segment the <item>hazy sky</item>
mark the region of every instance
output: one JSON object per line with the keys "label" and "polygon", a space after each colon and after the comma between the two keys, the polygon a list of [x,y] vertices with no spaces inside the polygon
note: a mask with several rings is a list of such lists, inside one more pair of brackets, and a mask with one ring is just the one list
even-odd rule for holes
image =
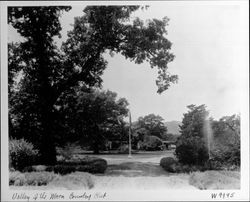
{"label": "hazy sky", "polygon": [[[170,18],[168,29],[168,39],[173,43],[172,50],[176,57],[174,61],[169,64],[169,72],[179,75],[179,80],[177,84],[171,85],[169,89],[161,94],[157,94],[157,87],[155,83],[157,75],[156,69],[151,69],[148,63],[137,65],[120,55],[116,55],[112,57],[105,55],[108,62],[108,67],[103,76],[103,88],[117,92],[119,97],[125,97],[129,102],[133,120],[150,113],[161,115],[167,121],[176,120],[181,121],[184,114],[187,110],[186,106],[190,104],[206,104],[211,116],[217,119],[225,115],[229,115],[240,112],[241,106],[240,100],[246,95],[246,82],[248,77],[245,73],[248,67],[247,54],[247,43],[248,31],[246,18],[244,12],[243,6],[234,5],[230,4],[226,5],[224,1],[215,4],[202,2],[177,2],[171,1],[151,5],[147,11],[140,11],[135,14],[143,19],[152,18],[162,18],[166,16]],[[64,39],[66,39],[66,33],[70,28],[74,17],[82,15],[83,6],[73,6],[71,11],[63,15],[61,20],[63,28],[62,34]],[[9,31],[9,41],[18,38],[11,28]]]}

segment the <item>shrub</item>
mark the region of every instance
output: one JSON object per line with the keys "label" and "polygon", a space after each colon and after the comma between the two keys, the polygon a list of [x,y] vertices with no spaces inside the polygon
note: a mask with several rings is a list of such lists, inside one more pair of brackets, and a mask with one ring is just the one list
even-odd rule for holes
{"label": "shrub", "polygon": [[128,154],[129,153],[129,149],[128,145],[120,145],[122,146],[118,147],[118,153],[123,154]]}
{"label": "shrub", "polygon": [[80,165],[76,166],[76,170],[79,171],[93,173],[104,173],[107,167],[107,162],[104,160],[99,160],[97,161],[96,161],[92,163],[84,165]]}
{"label": "shrub", "polygon": [[88,173],[79,172],[75,172],[64,176],[60,176],[59,178],[56,178],[47,185],[55,186],[64,187],[68,189],[82,189],[82,188],[86,189],[90,189],[94,187],[94,182],[92,177],[93,176]]}
{"label": "shrub", "polygon": [[24,174],[18,171],[13,171],[15,172],[10,172],[9,175],[9,185],[20,186],[22,186],[26,184],[26,179]]}
{"label": "shrub", "polygon": [[52,168],[51,169],[56,173],[58,173],[62,175],[65,175],[76,171],[76,169],[74,165],[56,165]]}
{"label": "shrub", "polygon": [[161,139],[155,136],[146,136],[146,137],[142,143],[142,148],[145,150],[150,151],[161,150],[161,147],[163,144]]}
{"label": "shrub", "polygon": [[49,172],[31,172],[29,173],[25,173],[26,183],[27,185],[34,186],[39,186],[46,185],[58,176],[53,173]]}
{"label": "shrub", "polygon": [[227,167],[229,168],[233,166],[231,165],[235,165],[235,167],[239,167],[240,165],[240,147],[236,145],[234,145],[226,146],[221,144],[217,144],[213,149],[211,153],[211,160],[215,169],[222,169],[223,167]]}
{"label": "shrub", "polygon": [[54,174],[55,173],[47,172],[28,172],[22,173],[18,171],[14,171],[16,172],[10,172],[9,179],[9,185],[20,186],[28,186],[26,185],[37,186],[46,185],[53,180],[59,176]]}
{"label": "shrub", "polygon": [[161,159],[160,164],[161,167],[165,169],[164,170],[168,171],[169,172],[176,172],[176,168],[177,164],[178,164],[176,160],[175,160],[171,157],[165,157]]}
{"label": "shrub", "polygon": [[38,157],[38,150],[34,149],[33,144],[28,142],[23,139],[18,139],[20,140],[15,139],[11,139],[9,142],[9,155],[10,167],[12,167],[16,170],[20,170],[21,171],[25,168],[23,167],[29,166],[35,163]]}
{"label": "shrub", "polygon": [[240,116],[238,115],[233,115],[231,116],[226,116],[222,117],[219,121],[213,121],[212,127],[214,136],[213,138],[212,151],[212,155],[211,155],[213,160],[221,163],[221,167],[239,167],[240,165],[240,132]]}
{"label": "shrub", "polygon": [[64,175],[77,171],[93,173],[104,173],[107,167],[107,161],[103,159],[94,157],[86,157],[82,159],[74,159],[62,162],[54,166],[46,166],[42,165],[30,166],[24,168],[23,170],[26,172],[40,172],[44,171],[53,172],[63,175]]}
{"label": "shrub", "polygon": [[107,167],[107,161],[103,159],[94,157],[84,157],[86,158],[75,160],[69,160],[62,163],[63,166],[67,166],[75,168],[76,171],[80,171],[92,173],[104,173]]}
{"label": "shrub", "polygon": [[35,165],[31,167],[35,170],[33,171],[39,172],[46,171],[47,167],[48,166],[42,165]]}
{"label": "shrub", "polygon": [[185,173],[189,173],[193,171],[193,167],[188,165],[182,165],[180,170]]}
{"label": "shrub", "polygon": [[178,139],[178,140],[175,152],[175,154],[177,157],[180,163],[192,165],[204,165],[204,163],[208,160],[209,156],[208,155],[208,151],[206,147],[202,138],[198,137],[191,137],[185,138],[187,137],[182,137]]}
{"label": "shrub", "polygon": [[30,172],[34,171],[33,167],[31,166],[26,166],[23,170],[22,168],[22,172]]}
{"label": "shrub", "polygon": [[60,161],[64,160],[68,160],[72,158],[73,157],[74,149],[75,148],[74,145],[73,145],[69,143],[65,144],[67,145],[63,145],[65,146],[61,148],[57,148],[58,157],[56,157],[60,159],[58,159],[59,161],[62,160]]}
{"label": "shrub", "polygon": [[36,172],[49,171],[48,169],[47,171],[47,166],[43,165],[36,165],[32,166],[28,166],[23,169],[24,172]]}
{"label": "shrub", "polygon": [[164,168],[164,170],[169,171],[167,172],[180,173],[188,173],[198,171],[203,171],[208,170],[207,166],[201,165],[194,165],[182,164],[178,162],[174,159],[170,157],[163,157],[160,162],[160,166]]}
{"label": "shrub", "polygon": [[54,172],[54,166],[47,166],[45,171],[50,172]]}
{"label": "shrub", "polygon": [[14,172],[15,170],[12,166],[9,170],[10,172]]}

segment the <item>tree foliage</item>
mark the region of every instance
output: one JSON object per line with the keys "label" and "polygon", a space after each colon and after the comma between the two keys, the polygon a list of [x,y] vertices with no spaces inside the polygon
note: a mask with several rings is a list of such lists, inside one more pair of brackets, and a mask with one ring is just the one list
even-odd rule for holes
{"label": "tree foliage", "polygon": [[138,135],[144,139],[145,136],[155,136],[161,138],[162,138],[167,131],[167,127],[164,124],[164,120],[161,116],[153,114],[150,114],[143,117],[139,117],[137,122],[134,126],[134,132]]}
{"label": "tree foliage", "polygon": [[212,124],[213,132],[213,137],[212,154],[212,158],[216,160],[220,161],[220,163],[232,164],[236,165],[240,165],[240,116],[238,115],[234,115],[230,116],[225,116],[220,119],[219,121],[213,120]]}
{"label": "tree foliage", "polygon": [[163,142],[162,141],[159,137],[155,136],[154,136],[148,135],[150,136],[145,136],[143,142],[141,144],[141,148],[148,151],[154,151],[163,149],[161,147],[163,146]]}
{"label": "tree foliage", "polygon": [[[62,130],[61,132],[65,134],[66,136],[65,140],[69,141],[71,138],[71,141],[82,140],[79,142],[90,145],[91,149],[96,153],[105,146],[106,141],[114,137],[120,138],[119,137],[122,133],[124,120],[122,119],[127,115],[128,111],[127,107],[128,103],[126,99],[122,98],[117,99],[117,94],[109,90],[103,91],[97,89],[93,89],[87,93],[85,88],[74,88],[71,93],[67,93],[63,96],[60,99],[57,103],[58,113],[58,117],[62,117],[58,123],[58,128]],[[62,137],[61,133],[58,139]]]}
{"label": "tree foliage", "polygon": [[205,105],[195,106],[197,105],[190,105],[186,107],[190,110],[186,113],[185,113],[182,121],[182,125],[180,126],[181,132],[181,136],[178,138],[175,152],[177,157],[179,161],[185,164],[197,164],[195,165],[203,164],[207,161],[209,157],[208,150],[206,142],[206,138],[204,135],[204,127],[205,121],[207,121],[209,113],[208,112]]}
{"label": "tree foliage", "polygon": [[[55,38],[60,36],[61,27],[59,19],[63,11],[69,11],[71,7],[63,6],[45,6],[43,7],[8,7],[8,23],[14,27],[20,35],[24,38],[23,42],[9,44],[8,48],[9,54],[9,90],[15,92],[10,94],[10,125],[16,128],[11,135],[23,137],[37,144],[41,154],[41,163],[47,164],[51,164],[55,163],[55,123],[56,119],[57,103],[60,98],[72,88],[80,85],[84,85],[88,88],[95,87],[101,87],[102,80],[101,76],[107,66],[107,62],[103,57],[103,53],[109,50],[111,54],[115,53],[119,53],[134,62],[140,64],[146,61],[153,67],[157,67],[159,72],[156,82],[158,89],[158,94],[167,89],[171,83],[177,82],[177,76],[169,73],[167,64],[173,60],[174,56],[170,51],[171,47],[171,43],[166,37],[167,34],[166,27],[168,23],[168,17],[161,20],[152,19],[145,22],[137,18],[131,22],[130,15],[134,12],[139,9],[139,6],[88,6],[83,11],[83,16],[75,18],[73,29],[68,33],[68,37],[61,47],[57,47],[54,41]],[[14,88],[13,83],[15,76],[22,75],[18,88]]]}
{"label": "tree foliage", "polygon": [[190,110],[186,113],[184,115],[182,122],[181,126],[180,124],[181,135],[186,137],[197,136],[202,138],[203,137],[203,133],[204,121],[207,120],[209,113],[206,109],[206,106],[204,105],[197,106],[195,105],[190,105],[186,107]]}

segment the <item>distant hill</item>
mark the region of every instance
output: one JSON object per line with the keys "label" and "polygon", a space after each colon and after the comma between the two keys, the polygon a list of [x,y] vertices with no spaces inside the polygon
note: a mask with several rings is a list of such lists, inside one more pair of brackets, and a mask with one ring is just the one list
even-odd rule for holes
{"label": "distant hill", "polygon": [[171,121],[169,122],[165,122],[165,125],[168,129],[168,133],[171,133],[175,135],[180,135],[179,129],[179,125],[181,125],[181,122],[177,121]]}

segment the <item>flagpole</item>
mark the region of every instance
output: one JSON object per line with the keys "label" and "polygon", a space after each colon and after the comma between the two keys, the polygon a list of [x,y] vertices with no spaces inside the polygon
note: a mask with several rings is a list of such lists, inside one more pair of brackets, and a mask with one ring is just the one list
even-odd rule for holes
{"label": "flagpole", "polygon": [[131,114],[129,109],[129,153],[128,158],[132,158],[131,151],[131,131],[132,133],[131,128]]}

